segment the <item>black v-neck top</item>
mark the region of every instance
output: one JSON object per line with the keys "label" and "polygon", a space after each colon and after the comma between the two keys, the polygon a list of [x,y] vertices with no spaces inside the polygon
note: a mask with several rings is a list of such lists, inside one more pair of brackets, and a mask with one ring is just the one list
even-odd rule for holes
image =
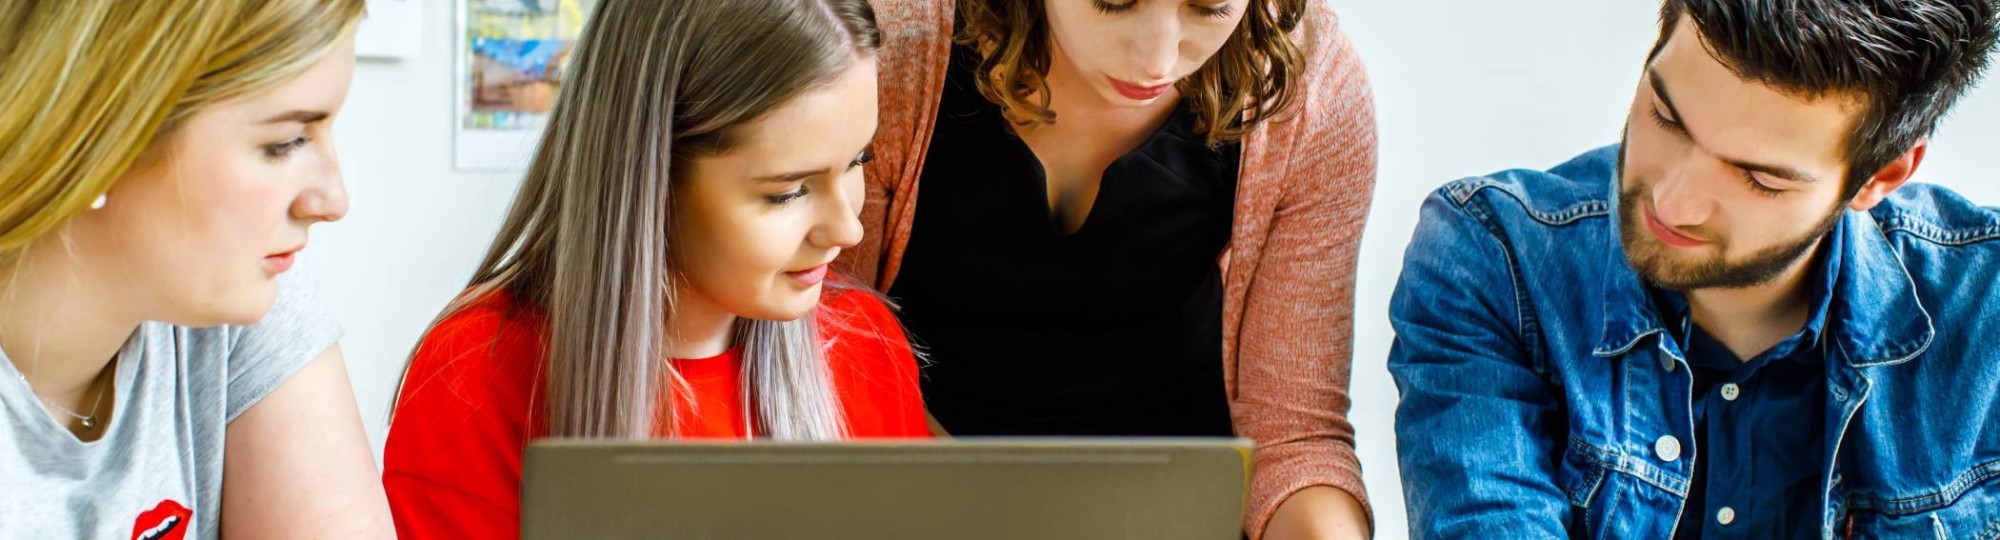
{"label": "black v-neck top", "polygon": [[1142,145],[1113,162],[1104,172],[1095,202],[1078,230],[1066,235],[1049,206],[1043,166],[1027,145],[1012,132],[999,107],[979,94],[971,77],[977,53],[960,46],[954,52],[919,190],[914,226],[891,296],[899,301],[911,335],[933,361],[923,369],[922,389],[931,414],[954,435],[1232,435],[1221,363],[1222,293],[1219,258],[1229,239],[1240,156],[1237,143],[1211,149],[1194,131],[1191,110],[1183,105]]}

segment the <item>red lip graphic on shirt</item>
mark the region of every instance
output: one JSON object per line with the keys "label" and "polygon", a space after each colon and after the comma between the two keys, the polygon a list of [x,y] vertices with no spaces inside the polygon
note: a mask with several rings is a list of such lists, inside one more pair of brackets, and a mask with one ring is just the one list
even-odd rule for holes
{"label": "red lip graphic on shirt", "polygon": [[163,500],[151,510],[141,513],[136,521],[131,540],[184,540],[191,511],[176,501]]}

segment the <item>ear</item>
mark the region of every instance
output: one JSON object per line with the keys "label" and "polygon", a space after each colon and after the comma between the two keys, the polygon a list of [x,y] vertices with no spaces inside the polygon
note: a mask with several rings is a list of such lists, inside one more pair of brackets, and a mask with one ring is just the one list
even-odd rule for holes
{"label": "ear", "polygon": [[1869,211],[1893,192],[1907,183],[1917,170],[1927,152],[1928,137],[1917,141],[1910,149],[1878,170],[1849,202],[1849,207],[1856,211]]}

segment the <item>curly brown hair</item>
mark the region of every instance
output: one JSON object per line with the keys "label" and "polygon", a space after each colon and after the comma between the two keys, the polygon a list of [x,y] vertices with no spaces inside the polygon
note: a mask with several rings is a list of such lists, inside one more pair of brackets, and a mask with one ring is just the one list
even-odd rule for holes
{"label": "curly brown hair", "polygon": [[[1244,18],[1216,55],[1194,74],[1176,83],[1176,90],[1192,102],[1196,119],[1195,132],[1205,135],[1210,146],[1238,141],[1260,123],[1287,114],[1301,86],[1297,78],[1304,70],[1303,52],[1290,35],[1306,14],[1308,0],[1250,0]],[[957,0],[962,26],[954,41],[980,52],[978,89],[987,99],[1001,106],[1011,120],[1020,125],[1055,122],[1045,79],[1050,63],[1050,39],[1042,0]]]}

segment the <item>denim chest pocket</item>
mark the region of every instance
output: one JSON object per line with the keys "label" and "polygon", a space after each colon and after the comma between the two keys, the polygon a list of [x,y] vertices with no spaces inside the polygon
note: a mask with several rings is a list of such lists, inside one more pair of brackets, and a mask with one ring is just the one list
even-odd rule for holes
{"label": "denim chest pocket", "polygon": [[1953,497],[1948,497],[1953,490],[1941,490],[1938,494],[1904,499],[1877,499],[1866,497],[1858,497],[1844,524],[1836,524],[1835,538],[1878,539],[2000,540],[2000,477],[1988,477]]}

